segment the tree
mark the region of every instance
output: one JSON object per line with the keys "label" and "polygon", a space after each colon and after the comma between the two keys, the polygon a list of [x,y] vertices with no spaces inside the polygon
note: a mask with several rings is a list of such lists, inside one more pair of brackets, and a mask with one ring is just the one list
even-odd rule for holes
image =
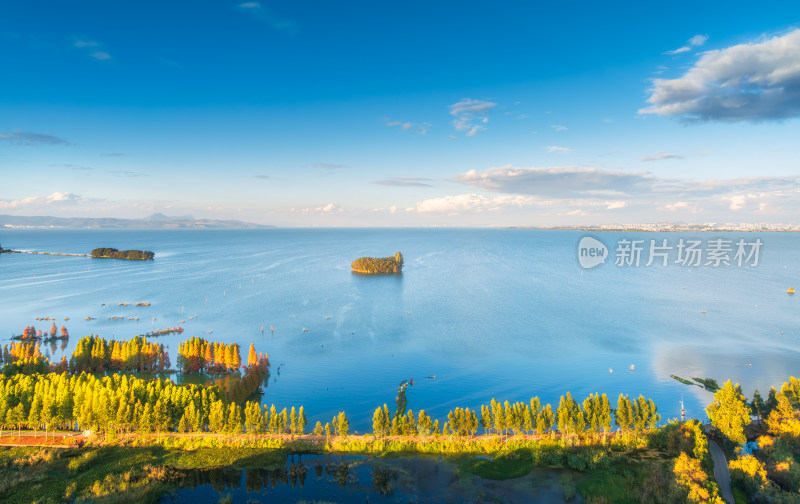
{"label": "tree", "polygon": [[630,430],[633,425],[633,409],[631,401],[627,395],[620,394],[618,398],[617,407],[615,414],[615,422],[621,431],[625,431]]}
{"label": "tree", "polygon": [[253,343],[251,343],[249,348],[248,359],[248,366],[252,367],[258,365],[258,356],[257,354]]}
{"label": "tree", "polygon": [[313,430],[313,434],[318,436],[323,434],[323,426],[320,421],[317,421],[315,425]]}
{"label": "tree", "polygon": [[734,387],[729,379],[714,395],[714,401],[705,409],[713,426],[720,430],[721,433],[736,443],[743,444],[747,441],[744,434],[744,427],[750,423],[749,412],[744,395]]}
{"label": "tree", "polygon": [[373,435],[382,437],[386,435],[386,424],[385,424],[383,412],[381,407],[379,407],[374,411],[373,418]]}
{"label": "tree", "polygon": [[302,435],[304,434],[307,423],[307,419],[304,411],[304,407],[301,405],[298,410],[297,425],[297,434]]}
{"label": "tree", "polygon": [[245,426],[248,433],[254,434],[262,431],[263,417],[262,410],[260,404],[254,401],[251,401],[246,404],[245,411]]}
{"label": "tree", "polygon": [[420,410],[418,415],[417,428],[418,433],[423,436],[427,436],[431,433],[432,425],[431,419],[424,410]]}
{"label": "tree", "polygon": [[752,402],[750,406],[750,411],[753,416],[758,416],[759,420],[763,419],[766,415],[766,404],[764,400],[757,389],[754,392]]}
{"label": "tree", "polygon": [[209,431],[216,433],[220,433],[224,430],[225,424],[225,417],[224,406],[221,400],[216,400],[211,405],[209,417]]}
{"label": "tree", "polygon": [[776,389],[772,386],[768,394],[768,397],[765,403],[766,408],[764,414],[765,416],[769,416],[772,411],[777,407],[778,403],[777,396],[776,398],[777,393]]}
{"label": "tree", "polygon": [[297,422],[298,418],[296,410],[294,406],[291,407],[290,418],[290,433],[294,435],[297,434]]}
{"label": "tree", "polygon": [[565,434],[571,434],[582,431],[585,425],[583,414],[577,402],[572,397],[570,392],[567,392],[565,396],[561,396],[559,405],[557,410],[558,426],[559,431]]}
{"label": "tree", "polygon": [[537,417],[536,424],[536,430],[538,434],[542,434],[551,430],[554,424],[555,417],[550,404],[546,404],[542,409]]}
{"label": "tree", "polygon": [[333,418],[333,427],[336,434],[345,437],[349,434],[349,422],[344,411],[341,411],[337,416]]}

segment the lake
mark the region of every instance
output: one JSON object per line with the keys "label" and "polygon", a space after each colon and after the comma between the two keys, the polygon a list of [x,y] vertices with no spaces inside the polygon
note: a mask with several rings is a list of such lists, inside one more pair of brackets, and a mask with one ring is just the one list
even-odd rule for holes
{"label": "lake", "polygon": [[[272,376],[261,401],[281,406],[304,405],[310,425],[346,410],[353,431],[371,430],[372,410],[386,402],[392,408],[400,381],[413,377],[415,384],[407,390],[408,406],[442,420],[456,406],[476,408],[492,399],[527,402],[533,394],[556,407],[561,394],[569,391],[580,400],[593,392],[606,392],[614,405],[620,393],[653,397],[664,419],[679,416],[682,396],[690,417],[705,418],[704,407],[713,397],[708,391],[676,382],[671,374],[739,381],[749,397],[756,387],[764,394],[799,370],[800,296],[787,295],[787,287],[800,287],[798,256],[800,235],[789,233],[597,233],[593,235],[610,249],[607,263],[585,270],[578,263],[577,246],[585,232],[516,229],[276,229],[254,230],[119,230],[13,229],[0,231],[0,244],[9,249],[88,254],[95,247],[154,250],[155,261],[147,262],[21,254],[0,254],[0,312],[2,344],[29,324],[46,331],[52,322],[36,321],[35,317],[54,317],[59,328],[66,316],[71,339],[65,347],[44,345],[56,361],[72,351],[79,338],[91,333],[122,340],[158,328],[180,325],[186,332],[162,338],[175,365],[179,342],[193,336],[241,344],[243,360],[252,341],[259,352],[269,352]],[[672,247],[681,239],[709,239],[763,241],[758,266],[684,266],[674,263],[674,249],[667,265],[644,266],[615,266],[614,255],[620,240],[667,240]],[[387,256],[400,249],[406,262],[402,275],[371,277],[352,274],[348,264],[360,255]],[[151,302],[149,307],[132,307],[138,301]]]}

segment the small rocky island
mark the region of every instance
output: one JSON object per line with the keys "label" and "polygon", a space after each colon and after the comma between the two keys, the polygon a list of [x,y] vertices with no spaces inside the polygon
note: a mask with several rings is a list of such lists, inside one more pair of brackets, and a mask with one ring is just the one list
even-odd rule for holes
{"label": "small rocky island", "polygon": [[92,258],[108,258],[130,260],[154,260],[154,254],[152,251],[130,250],[121,251],[114,248],[97,248],[92,250],[91,255]]}
{"label": "small rocky island", "polygon": [[362,257],[355,260],[351,263],[351,269],[354,273],[374,275],[379,274],[394,274],[401,273],[404,261],[402,254],[398,251],[393,256],[381,258],[369,257]]}

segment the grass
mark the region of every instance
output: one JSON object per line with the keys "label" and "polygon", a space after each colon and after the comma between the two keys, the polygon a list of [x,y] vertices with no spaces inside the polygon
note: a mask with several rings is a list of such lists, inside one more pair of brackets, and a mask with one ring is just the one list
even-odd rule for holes
{"label": "grass", "polygon": [[502,480],[521,477],[531,472],[535,465],[533,457],[530,451],[526,450],[517,450],[512,452],[498,456],[492,459],[482,458],[471,456],[453,457],[452,461],[456,464],[460,472],[477,475],[483,478],[497,480]]}
{"label": "grass", "polygon": [[283,450],[270,450],[241,447],[201,447],[193,449],[167,448],[160,446],[136,447],[107,446],[63,450],[32,448],[20,448],[0,449],[0,501],[10,504],[63,502],[75,496],[77,502],[88,500],[96,502],[144,504],[157,501],[160,496],[175,486],[176,481],[183,479],[194,470],[210,468],[225,467],[236,469],[282,467],[285,463],[287,452]]}
{"label": "grass", "polygon": [[628,503],[633,504],[637,501],[629,496],[628,488],[634,483],[632,479],[608,470],[596,470],[588,473],[584,473],[584,477],[577,482],[577,489],[581,496],[590,501],[603,501],[625,504]]}

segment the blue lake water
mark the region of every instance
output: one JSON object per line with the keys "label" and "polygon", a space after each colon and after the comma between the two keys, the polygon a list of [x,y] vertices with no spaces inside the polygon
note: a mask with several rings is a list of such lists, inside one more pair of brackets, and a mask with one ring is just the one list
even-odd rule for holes
{"label": "blue lake water", "polygon": [[[223,497],[232,502],[252,503],[267,502],[343,502],[422,503],[441,504],[459,502],[478,502],[495,501],[507,503],[566,504],[561,480],[567,478],[573,482],[583,477],[580,473],[567,470],[535,469],[525,477],[500,481],[460,474],[453,464],[430,457],[411,458],[405,457],[378,459],[355,456],[291,456],[284,466],[266,470],[262,469],[237,470],[230,468],[199,470],[182,479],[178,487],[159,502],[174,504],[191,504],[201,502],[219,502]],[[579,496],[570,502],[584,502]]]}
{"label": "blue lake water", "polygon": [[[353,430],[368,431],[375,406],[394,403],[399,382],[414,377],[415,385],[408,389],[408,407],[442,419],[453,406],[476,408],[490,400],[527,400],[534,394],[556,406],[560,395],[570,390],[580,400],[592,392],[606,392],[613,401],[619,393],[654,397],[664,418],[678,417],[682,393],[690,416],[702,418],[711,393],[675,382],[670,374],[739,381],[749,396],[756,387],[764,394],[800,370],[800,297],[785,293],[790,285],[800,289],[800,235],[789,233],[725,233],[719,234],[595,233],[613,255],[605,265],[586,271],[578,265],[576,248],[582,232],[505,229],[37,230],[0,230],[0,245],[11,249],[83,253],[100,246],[154,250],[156,261],[146,262],[19,254],[0,254],[0,337],[8,338],[29,324],[47,330],[51,322],[36,322],[35,317],[55,317],[59,328],[64,319],[72,337],[65,348],[55,347],[54,359],[70,354],[79,338],[90,333],[123,340],[154,328],[182,325],[185,333],[157,339],[168,345],[174,365],[179,341],[194,336],[241,344],[244,359],[250,342],[270,356],[273,373],[262,400],[280,407],[304,404],[310,423],[329,421],[339,410],[346,410]],[[657,265],[634,267],[615,267],[613,253],[619,239],[666,240],[674,246],[680,238],[718,239],[763,240],[758,267]],[[389,256],[399,249],[405,256],[404,272],[399,276],[367,277],[350,273],[349,262],[363,255]],[[118,303],[151,302],[151,307],[118,307]],[[139,321],[111,321],[110,316],[139,317]]]}

